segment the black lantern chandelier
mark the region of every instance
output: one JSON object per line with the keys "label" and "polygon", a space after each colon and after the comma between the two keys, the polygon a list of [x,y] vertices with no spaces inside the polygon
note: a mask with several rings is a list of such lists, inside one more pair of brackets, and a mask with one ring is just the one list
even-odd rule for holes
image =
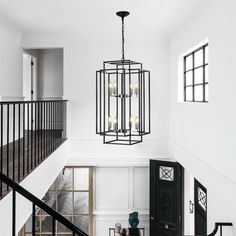
{"label": "black lantern chandelier", "polygon": [[124,18],[130,14],[126,11],[120,11],[115,14],[122,18],[122,56],[121,60],[107,61],[103,61],[103,69],[96,71],[96,133],[103,136],[103,143],[112,144],[118,144],[131,145],[139,143],[143,141],[143,136],[149,134],[150,134],[150,71],[144,70],[141,63],[130,60],[126,60],[124,54]]}

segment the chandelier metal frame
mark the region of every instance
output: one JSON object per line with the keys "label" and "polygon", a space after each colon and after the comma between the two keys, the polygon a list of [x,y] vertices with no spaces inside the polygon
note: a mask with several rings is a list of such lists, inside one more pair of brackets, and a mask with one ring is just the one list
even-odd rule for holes
{"label": "chandelier metal frame", "polygon": [[121,60],[104,61],[102,69],[96,71],[96,133],[103,136],[103,144],[114,144],[131,145],[141,143],[144,135],[150,134],[151,124],[150,85],[150,71],[143,69],[142,63],[131,60],[126,60],[124,50],[124,18],[130,14],[126,11],[120,11],[115,14],[122,18],[122,56]]}

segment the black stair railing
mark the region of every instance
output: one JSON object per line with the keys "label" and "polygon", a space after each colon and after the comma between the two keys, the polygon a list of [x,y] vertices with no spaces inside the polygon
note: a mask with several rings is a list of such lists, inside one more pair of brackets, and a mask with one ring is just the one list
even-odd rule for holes
{"label": "black stair railing", "polygon": [[[63,135],[65,124],[64,116],[66,111],[66,100],[40,100],[36,101],[0,101],[0,172],[4,174],[8,177],[17,182],[19,182],[24,178],[63,143],[64,140]],[[6,195],[9,191],[9,186],[4,184],[0,180],[0,199]]]}
{"label": "black stair railing", "polygon": [[218,232],[219,229],[220,231],[220,236],[223,236],[223,227],[233,226],[234,225],[230,222],[216,222],[215,225],[215,227],[212,233],[207,236],[215,236]]}
{"label": "black stair railing", "polygon": [[35,236],[36,232],[36,208],[38,207],[44,211],[50,216],[52,217],[52,234],[50,235],[56,235],[56,221],[63,225],[65,227],[70,231],[73,236],[88,236],[88,235],[77,227],[64,217],[60,214],[47,205],[42,201],[15,182],[2,173],[0,173],[0,180],[12,189],[12,236],[15,236],[17,232],[16,231],[16,193],[20,194],[21,195],[32,203],[32,236]]}

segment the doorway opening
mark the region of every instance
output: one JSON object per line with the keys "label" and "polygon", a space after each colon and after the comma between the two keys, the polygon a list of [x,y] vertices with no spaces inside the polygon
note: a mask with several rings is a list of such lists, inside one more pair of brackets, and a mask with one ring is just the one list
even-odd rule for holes
{"label": "doorway opening", "polygon": [[37,93],[38,67],[38,62],[37,58],[24,51],[23,54],[23,95],[25,100],[36,100],[37,98]]}
{"label": "doorway opening", "polygon": [[184,193],[184,227],[184,233],[187,235],[206,235],[207,233],[207,189],[186,169],[185,168],[184,175],[185,176],[184,181],[185,190]]}
{"label": "doorway opening", "polygon": [[64,63],[64,53],[63,48],[42,48],[38,49],[23,49],[23,95],[26,100],[57,100],[63,98],[63,77],[64,69],[63,71]]}
{"label": "doorway opening", "polygon": [[194,197],[195,215],[195,235],[206,235],[207,233],[207,189],[196,179],[194,179]]}

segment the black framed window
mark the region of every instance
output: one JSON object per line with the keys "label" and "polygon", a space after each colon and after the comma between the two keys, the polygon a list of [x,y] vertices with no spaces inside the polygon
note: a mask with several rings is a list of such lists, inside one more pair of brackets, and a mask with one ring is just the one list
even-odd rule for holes
{"label": "black framed window", "polygon": [[185,56],[184,57],[184,101],[189,102],[208,102],[208,69],[209,65],[208,60],[208,43],[207,43],[195,50]]}

